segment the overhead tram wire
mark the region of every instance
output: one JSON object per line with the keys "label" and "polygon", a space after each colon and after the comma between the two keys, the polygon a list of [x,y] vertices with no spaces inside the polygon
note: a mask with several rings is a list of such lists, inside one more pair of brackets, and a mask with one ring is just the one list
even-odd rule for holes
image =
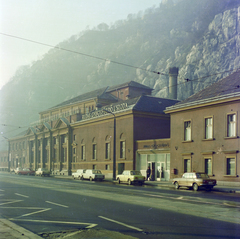
{"label": "overhead tram wire", "polygon": [[24,38],[0,32],[0,36],[1,35],[17,39],[30,42],[33,43],[45,46],[56,49],[72,53],[77,54],[88,57],[100,60],[107,62],[109,62],[120,65],[128,67],[142,70],[148,72],[160,75],[169,75],[161,72],[148,70],[147,69],[123,63],[100,57],[91,55],[84,53],[80,53],[82,52],[75,51],[60,47],[61,46],[55,46],[48,44],[40,42],[37,41]]}
{"label": "overhead tram wire", "polygon": [[[180,83],[178,83],[176,84],[171,86],[171,87],[181,85],[186,83],[186,81],[188,82],[199,81],[199,82],[203,79],[207,78],[221,74],[227,73],[235,71],[239,71],[240,69],[240,68],[236,68],[234,69],[222,72],[219,72],[214,74],[201,77],[191,80],[187,78],[188,79],[184,78],[181,78],[181,77],[178,79],[186,80]],[[170,86],[166,86],[165,88],[170,88]]]}
{"label": "overhead tram wire", "polygon": [[[161,75],[169,76],[169,74],[160,72],[158,71],[154,71],[148,70],[144,68],[138,67],[123,63],[115,61],[112,61],[112,60],[99,57],[71,50],[63,48],[59,46],[55,46],[48,44],[32,40],[16,36],[0,32],[0,35],[3,35],[9,37],[15,38],[21,40],[26,41],[37,44],[60,50],[65,51],[72,53],[77,54],[88,57],[100,60],[107,62],[109,61],[109,62],[120,65],[133,68],[142,70],[148,72],[156,74]],[[210,77],[221,74],[234,71],[236,70],[240,70],[240,68],[235,68],[237,69],[234,69],[209,75],[202,77],[197,78],[192,80],[183,78],[179,78],[185,80],[184,82],[178,83],[175,85],[171,86],[171,87],[180,85],[185,84],[185,81],[190,82],[191,81],[197,81]],[[169,86],[168,86],[165,88],[169,88]]]}

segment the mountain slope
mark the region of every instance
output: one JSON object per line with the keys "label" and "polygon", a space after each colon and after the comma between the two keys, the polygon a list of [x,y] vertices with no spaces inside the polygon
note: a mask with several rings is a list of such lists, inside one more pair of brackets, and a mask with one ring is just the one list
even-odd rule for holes
{"label": "mountain slope", "polygon": [[[3,87],[0,93],[0,112],[1,132],[10,137],[24,128],[6,126],[2,125],[27,126],[32,122],[38,119],[38,113],[63,101],[92,90],[133,80],[154,88],[154,95],[161,97],[168,97],[168,76],[164,73],[168,73],[168,68],[174,66],[179,67],[178,90],[178,99],[184,99],[226,75],[224,74],[214,75],[218,72],[223,72],[240,67],[239,49],[240,41],[238,37],[240,17],[238,15],[238,1],[230,0],[164,0],[159,8],[148,9],[144,12],[135,15],[129,14],[128,19],[118,21],[110,27],[103,23],[99,24],[95,29],[85,31],[71,37],[66,41],[60,43],[56,48],[52,49],[39,60],[34,62],[30,65],[21,67],[9,83]],[[151,71],[160,72],[165,74],[157,74]],[[195,80],[210,75],[214,76]]]}

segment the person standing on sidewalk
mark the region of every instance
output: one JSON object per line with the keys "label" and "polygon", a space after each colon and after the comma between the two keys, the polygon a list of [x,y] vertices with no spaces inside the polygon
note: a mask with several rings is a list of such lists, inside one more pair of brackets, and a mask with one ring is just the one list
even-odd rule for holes
{"label": "person standing on sidewalk", "polygon": [[152,180],[150,178],[151,174],[151,170],[149,166],[148,165],[147,174],[147,180]]}

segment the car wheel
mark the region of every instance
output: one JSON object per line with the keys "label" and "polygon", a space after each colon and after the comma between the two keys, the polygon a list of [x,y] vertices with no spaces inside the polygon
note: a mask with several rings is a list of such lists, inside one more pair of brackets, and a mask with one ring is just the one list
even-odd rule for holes
{"label": "car wheel", "polygon": [[194,191],[198,191],[199,187],[195,182],[193,185],[193,189]]}
{"label": "car wheel", "polygon": [[121,182],[119,178],[117,178],[118,184],[122,183]]}
{"label": "car wheel", "polygon": [[21,175],[21,173],[18,173],[18,175]]}
{"label": "car wheel", "polygon": [[131,185],[132,183],[130,179],[128,179],[128,185]]}
{"label": "car wheel", "polygon": [[89,179],[91,182],[93,180],[91,176]]}
{"label": "car wheel", "polygon": [[178,182],[175,182],[174,185],[175,189],[179,189],[179,185]]}

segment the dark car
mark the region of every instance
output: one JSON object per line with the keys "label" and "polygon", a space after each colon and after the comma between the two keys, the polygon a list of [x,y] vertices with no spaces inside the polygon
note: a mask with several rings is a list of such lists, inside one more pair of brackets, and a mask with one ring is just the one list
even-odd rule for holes
{"label": "dark car", "polygon": [[19,170],[17,174],[20,175],[35,175],[35,171],[30,169],[31,168],[24,168],[21,170]]}
{"label": "dark car", "polygon": [[210,178],[206,173],[200,172],[185,172],[181,178],[174,178],[172,181],[172,182],[177,190],[180,187],[184,187],[193,188],[194,191],[196,191],[201,187],[205,188],[207,190],[211,190],[217,184],[215,179],[210,179]]}

